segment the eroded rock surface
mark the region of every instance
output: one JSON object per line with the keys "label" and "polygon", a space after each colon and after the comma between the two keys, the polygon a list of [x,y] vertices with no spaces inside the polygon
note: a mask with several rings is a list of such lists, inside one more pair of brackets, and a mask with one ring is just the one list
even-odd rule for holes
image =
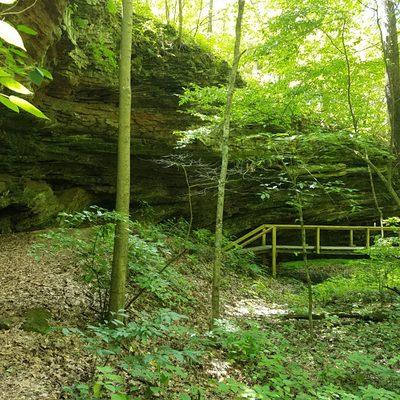
{"label": "eroded rock surface", "polygon": [[[38,121],[25,114],[15,115],[2,109],[0,120],[0,232],[19,231],[42,227],[51,223],[58,212],[78,210],[92,203],[112,207],[114,200],[116,169],[116,150],[118,107],[118,81],[117,60],[119,36],[119,16],[108,13],[105,0],[43,0],[17,17],[40,33],[35,37],[26,37],[28,51],[36,63],[43,63],[54,74],[54,80],[39,87],[33,100],[50,118],[50,122]],[[191,126],[195,121],[179,109],[177,94],[193,82],[199,85],[224,84],[229,65],[193,43],[177,46],[174,28],[135,15],[132,64],[133,76],[132,82],[133,94],[132,204],[135,209],[144,204],[151,204],[158,219],[176,216],[188,216],[187,189],[183,172],[178,168],[164,168],[153,161],[169,154],[189,153],[195,159],[216,163],[218,159],[215,153],[201,144],[194,144],[183,150],[175,149],[176,137],[173,132]],[[284,191],[274,194],[268,202],[260,203],[260,185],[251,181],[240,180],[231,187],[227,195],[226,222],[231,231],[241,231],[261,223],[294,222],[293,212],[286,204],[289,194]],[[339,161],[328,166],[322,174],[340,178],[359,189],[358,202],[367,208],[353,216],[358,220],[373,220],[375,214],[365,166],[357,165],[351,167]],[[307,212],[307,222],[339,222],[347,219],[349,203],[340,200],[328,201],[324,198]],[[206,195],[193,196],[195,223],[205,226],[214,224],[215,193],[209,190]],[[385,201],[385,197],[377,186],[381,201]],[[21,1],[21,8],[28,3]],[[272,167],[271,180],[275,173]]]}

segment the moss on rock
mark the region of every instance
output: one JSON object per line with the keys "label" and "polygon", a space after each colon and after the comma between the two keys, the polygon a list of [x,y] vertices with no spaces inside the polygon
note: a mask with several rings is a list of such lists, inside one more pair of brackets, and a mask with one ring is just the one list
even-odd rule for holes
{"label": "moss on rock", "polygon": [[29,332],[47,333],[50,329],[50,322],[52,317],[50,312],[44,308],[40,307],[36,307],[31,309],[26,312],[25,319],[24,323],[22,325],[22,329]]}

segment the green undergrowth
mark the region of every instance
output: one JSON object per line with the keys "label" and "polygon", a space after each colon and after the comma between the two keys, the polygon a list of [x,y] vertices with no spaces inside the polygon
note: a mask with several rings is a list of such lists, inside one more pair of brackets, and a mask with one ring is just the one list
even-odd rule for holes
{"label": "green undergrowth", "polygon": [[[398,246],[389,247],[377,245],[371,249],[371,259],[325,259],[309,261],[310,273],[314,283],[313,288],[314,299],[317,306],[322,307],[335,308],[345,311],[349,309],[360,309],[367,308],[373,305],[379,308],[383,308],[394,301],[398,295],[391,289],[400,286],[400,266],[398,262],[399,250]],[[283,262],[284,276],[304,282],[305,271],[303,262],[299,261]],[[306,297],[302,290],[300,295],[291,298],[293,305],[306,305]]]}
{"label": "green undergrowth", "polygon": [[[351,273],[354,267],[358,263],[358,259],[312,259],[308,261],[312,283],[320,283],[329,278],[339,275],[345,275]],[[289,261],[282,263],[279,270],[281,276],[291,277],[301,281],[306,282],[306,276],[303,261],[299,261]]]}
{"label": "green undergrowth", "polygon": [[[196,309],[200,310],[207,300],[208,290],[212,275],[213,245],[214,239],[212,233],[204,228],[188,232],[189,226],[186,221],[180,221],[168,221],[162,224],[141,223],[136,221],[130,221],[128,273],[128,303],[131,309],[153,309],[159,307],[171,308],[181,313],[190,314]],[[44,257],[53,257],[59,254],[68,254],[73,267],[86,286],[90,309],[95,311],[95,317],[101,320],[106,316],[108,292],[114,241],[114,223],[119,217],[114,213],[95,207],[90,210],[73,214],[62,214],[59,228],[43,233],[32,249],[32,255],[38,259]],[[228,289],[236,286],[238,272],[243,278],[249,287],[253,277],[260,276],[262,270],[256,263],[253,255],[231,252],[224,258],[225,278],[222,287]],[[202,321],[206,327],[209,321]]]}
{"label": "green undergrowth", "polygon": [[[400,310],[397,298],[369,295],[376,290],[376,279],[380,275],[378,293],[383,292],[382,282],[393,285],[395,259],[385,255],[386,263],[375,260],[380,269],[384,269],[384,276],[375,273],[375,281],[361,280],[358,288],[350,284],[371,268],[371,264],[363,265],[361,261],[324,260],[320,263],[312,261],[313,268],[334,266],[337,271],[342,262],[346,271],[338,272],[312,287],[318,310],[338,310],[356,303],[355,290],[366,290],[360,305],[366,313],[372,307],[386,308],[387,317],[381,323],[368,323],[358,320],[342,320],[331,313],[326,319],[316,322],[315,334],[310,337],[306,321],[287,320],[277,316],[225,315],[213,332],[209,331],[209,291],[212,272],[213,234],[205,229],[189,231],[186,221],[173,221],[161,224],[131,222],[128,293],[125,325],[118,321],[104,321],[104,310],[109,280],[113,241],[113,225],[118,215],[95,208],[87,212],[63,216],[62,228],[44,233],[33,252],[38,256],[53,256],[62,252],[70,254],[73,265],[91,296],[89,305],[96,311],[91,322],[62,328],[63,333],[78,338],[94,360],[94,369],[87,372],[86,380],[65,387],[64,398],[75,400],[107,400],[154,399],[187,400],[244,399],[399,399],[400,377],[398,372],[400,367],[398,326]],[[258,299],[265,307],[285,309],[289,312],[301,310],[306,301],[305,284],[292,277],[271,278],[251,254],[229,253],[224,260],[222,298],[224,305],[235,306],[242,300]]]}

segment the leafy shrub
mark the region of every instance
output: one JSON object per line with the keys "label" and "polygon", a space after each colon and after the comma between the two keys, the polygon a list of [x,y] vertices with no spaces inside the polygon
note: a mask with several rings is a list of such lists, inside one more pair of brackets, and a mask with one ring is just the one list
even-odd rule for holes
{"label": "leafy shrub", "polygon": [[312,389],[312,384],[307,373],[300,365],[286,357],[286,353],[289,343],[283,335],[263,330],[257,324],[251,323],[248,329],[239,328],[227,330],[222,326],[216,332],[216,338],[218,345],[222,347],[231,361],[240,365],[245,373],[254,381],[258,383],[250,388],[233,380],[221,384],[218,388],[224,392],[242,393],[238,398],[245,398],[252,393],[252,398],[263,399],[275,398],[279,399],[292,398],[298,393],[306,393]]}
{"label": "leafy shrub", "polygon": [[370,256],[369,260],[358,260],[354,265],[352,272],[346,276],[339,276],[333,277],[314,287],[315,300],[324,305],[334,302],[348,303],[380,301],[390,300],[390,293],[385,289],[389,286],[400,287],[400,255],[399,238],[395,237],[379,238],[377,236],[374,246],[362,252]]}
{"label": "leafy shrub", "polygon": [[[367,325],[355,327],[350,337],[345,334],[346,341],[341,343],[340,351],[332,353],[332,341],[335,335],[327,336],[327,341],[321,340],[313,346],[309,346],[309,336],[302,331],[296,331],[293,326],[286,325],[281,327],[281,332],[263,328],[254,323],[247,323],[244,329],[223,321],[215,333],[215,344],[223,350],[225,355],[235,367],[240,369],[241,380],[230,377],[219,383],[217,391],[225,398],[274,399],[397,399],[395,393],[400,384],[400,379],[396,370],[400,358],[396,355],[389,359],[382,360],[380,355],[374,352],[354,351],[354,348],[364,348],[379,349],[380,340],[397,347],[396,327],[390,324],[383,324],[381,334]],[[386,348],[386,355],[390,349]],[[367,339],[374,340],[369,343]]]}
{"label": "leafy shrub", "polygon": [[[209,229],[198,229],[191,232],[191,235],[187,235],[188,229],[188,225],[187,221],[181,219],[177,221],[169,221],[163,224],[161,228],[164,234],[173,238],[175,246],[182,247],[188,250],[193,261],[211,263],[214,259],[214,235]],[[224,253],[223,265],[228,269],[245,275],[254,276],[262,274],[262,269],[256,262],[256,257],[254,253],[231,250],[231,251]],[[224,244],[230,243],[227,238],[224,238]]]}
{"label": "leafy shrub", "polygon": [[[36,258],[46,255],[54,255],[65,253],[71,255],[80,272],[81,278],[90,285],[87,293],[91,306],[103,320],[106,316],[108,303],[108,291],[110,286],[111,270],[114,242],[114,229],[115,223],[119,217],[115,212],[110,212],[93,206],[90,210],[72,214],[61,214],[61,228],[41,234],[41,241],[33,246],[32,252]],[[176,305],[189,300],[191,284],[172,268],[164,269],[168,257],[172,254],[167,244],[166,237],[156,227],[143,225],[136,222],[130,222],[129,252],[128,267],[128,283],[131,287],[131,292],[145,291],[168,306]]]}
{"label": "leafy shrub", "polygon": [[[196,347],[197,335],[182,324],[186,317],[166,309],[162,309],[153,316],[142,312],[136,321],[130,322],[126,325],[116,320],[107,325],[89,326],[86,332],[75,329],[65,329],[64,334],[77,334],[86,342],[90,351],[97,356],[98,364],[96,371],[90,382],[66,388],[67,398],[84,400],[95,399],[110,399],[121,400],[133,398],[144,399],[157,397],[169,398],[170,388],[173,383],[181,387],[181,382],[187,375],[186,369],[200,362],[202,354]],[[190,388],[182,388],[182,397],[185,392]]]}

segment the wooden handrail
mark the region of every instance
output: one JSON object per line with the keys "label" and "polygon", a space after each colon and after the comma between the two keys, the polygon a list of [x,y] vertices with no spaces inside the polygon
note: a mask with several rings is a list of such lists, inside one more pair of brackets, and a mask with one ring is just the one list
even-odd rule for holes
{"label": "wooden handrail", "polygon": [[[377,231],[382,231],[380,230],[389,231],[400,231],[400,227],[391,227],[369,226],[350,226],[328,225],[304,225],[304,229],[314,229],[319,228],[322,230],[365,230],[367,229]],[[279,229],[301,229],[301,225],[281,224],[265,224],[261,226],[271,227],[275,226]]]}
{"label": "wooden handrail", "polygon": [[245,241],[246,242],[241,243],[240,246],[243,247],[253,242],[259,238],[262,237],[271,231],[272,231],[273,228],[271,227],[272,228],[264,229],[261,232]]}
{"label": "wooden handrail", "polygon": [[[315,250],[317,254],[321,254],[321,250],[338,250],[343,251],[347,250],[370,249],[371,234],[375,232],[382,232],[387,231],[396,232],[400,235],[400,227],[361,226],[318,225],[304,225],[303,228],[307,230],[316,230],[316,241],[315,246],[311,246],[307,245],[307,248]],[[278,250],[290,249],[297,250],[302,246],[286,245],[278,245],[277,240],[277,230],[302,230],[302,225],[282,224],[263,224],[230,243],[224,248],[229,251],[235,247],[241,249],[261,238],[261,246],[251,247],[255,251],[272,250],[272,264],[271,266],[273,278],[277,273],[277,260]],[[330,231],[349,231],[350,239],[349,247],[345,246],[325,246],[321,245],[321,230]],[[354,231],[362,231],[366,232],[365,239],[365,245],[361,247],[354,244]],[[267,245],[266,235],[272,231],[271,245]]]}
{"label": "wooden handrail", "polygon": [[[302,229],[300,225],[284,224],[263,224],[230,243],[225,247],[225,250],[229,250],[235,247],[240,246],[242,247],[253,242],[255,240],[262,236],[261,232],[266,228],[265,233],[269,233],[275,227],[277,229],[298,230]],[[311,230],[316,230],[320,232],[322,230],[334,230],[345,231],[349,230],[352,237],[355,230],[371,232],[372,231],[400,231],[400,227],[389,227],[367,226],[349,226],[327,225],[304,225],[304,229]],[[251,240],[247,241],[245,240],[251,238]]]}
{"label": "wooden handrail", "polygon": [[258,233],[265,228],[265,225],[262,225],[258,227],[239,238],[232,242],[228,244],[225,248],[225,250],[228,250],[235,247],[242,244],[240,244],[240,243],[250,237]]}

